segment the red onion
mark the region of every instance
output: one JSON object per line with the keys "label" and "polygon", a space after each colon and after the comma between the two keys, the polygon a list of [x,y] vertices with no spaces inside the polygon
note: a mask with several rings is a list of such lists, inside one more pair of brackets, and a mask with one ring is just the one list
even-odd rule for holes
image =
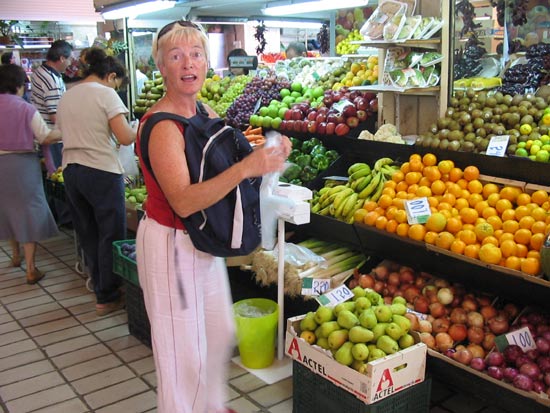
{"label": "red onion", "polygon": [[509,345],[503,350],[503,354],[505,358],[505,360],[509,363],[515,363],[518,357],[524,354],[520,346],[514,345]]}
{"label": "red onion", "polygon": [[482,357],[474,357],[471,361],[469,366],[478,371],[482,371],[485,370],[486,366],[486,364]]}
{"label": "red onion", "polygon": [[539,367],[543,373],[550,373],[550,356],[541,356],[537,361],[537,365],[538,363]]}
{"label": "red onion", "polygon": [[547,340],[543,337],[538,337],[535,339],[535,343],[540,354],[548,354],[550,351],[550,341]]}
{"label": "red onion", "polygon": [[537,336],[542,336],[544,332],[550,331],[550,325],[544,324],[540,325],[539,324],[536,328]]}
{"label": "red onion", "polygon": [[456,352],[456,350],[452,348],[449,348],[443,352],[444,355],[450,358],[454,359],[454,355]]}
{"label": "red onion", "polygon": [[550,331],[546,331],[542,333],[541,336],[545,339],[550,342]]}
{"label": "red onion", "polygon": [[531,349],[526,352],[526,354],[531,360],[536,361],[539,356],[540,355],[538,350],[536,349]]}
{"label": "red onion", "polygon": [[527,317],[528,323],[530,323],[536,326],[544,323],[545,320],[543,315],[539,313],[535,312],[528,314]]}
{"label": "red onion", "polygon": [[539,369],[538,365],[533,362],[526,362],[519,367],[519,370],[520,374],[524,374],[528,376],[534,380],[538,380],[540,378],[541,374],[540,367]]}
{"label": "red onion", "polygon": [[400,283],[400,277],[399,273],[395,272],[391,272],[388,277],[387,282],[389,285],[398,286]]}
{"label": "red onion", "polygon": [[503,354],[497,351],[488,354],[485,360],[488,366],[500,366],[504,364],[504,358]]}
{"label": "red onion", "polygon": [[519,372],[516,368],[512,367],[505,367],[503,371],[503,379],[509,382],[513,382],[514,378],[519,374]]}
{"label": "red onion", "polygon": [[503,378],[503,370],[501,367],[493,366],[489,366],[487,370],[489,376],[498,380],[502,380]]}
{"label": "red onion", "polygon": [[532,361],[527,355],[523,354],[516,359],[515,364],[518,369],[524,364],[527,363],[531,363]]}
{"label": "red onion", "polygon": [[513,385],[517,388],[522,390],[531,391],[533,387],[533,381],[530,377],[523,374],[519,374],[514,378],[513,383]]}
{"label": "red onion", "polygon": [[550,386],[550,372],[546,372],[548,373],[545,373],[543,379],[544,379],[544,383],[548,386]]}
{"label": "red onion", "polygon": [[545,390],[545,386],[543,382],[537,380],[533,382],[533,386],[532,390],[537,393],[543,393]]}

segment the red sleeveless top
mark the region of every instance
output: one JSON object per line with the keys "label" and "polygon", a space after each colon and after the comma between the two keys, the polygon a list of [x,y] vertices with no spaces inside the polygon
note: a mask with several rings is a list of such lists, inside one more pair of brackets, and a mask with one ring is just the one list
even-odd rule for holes
{"label": "red sleeveless top", "polygon": [[[135,147],[139,158],[141,168],[144,178],[145,185],[147,189],[147,199],[146,204],[144,207],[148,217],[150,217],[162,225],[173,228],[183,230],[185,229],[183,222],[179,218],[173,210],[161,189],[158,183],[142,160],[139,132]],[[140,121],[140,130],[142,125],[152,113],[144,115]],[[183,131],[181,125],[178,125],[179,129]]]}

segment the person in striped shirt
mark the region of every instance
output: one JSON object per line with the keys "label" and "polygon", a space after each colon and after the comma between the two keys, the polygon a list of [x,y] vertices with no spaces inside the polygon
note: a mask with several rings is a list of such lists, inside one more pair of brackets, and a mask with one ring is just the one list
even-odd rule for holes
{"label": "person in striped shirt", "polygon": [[[73,48],[71,44],[64,40],[58,40],[53,42],[47,53],[46,59],[41,66],[34,70],[31,79],[31,100],[42,116],[47,125],[53,129],[56,121],[57,106],[62,95],[66,90],[62,75],[69,65],[71,65]],[[62,163],[62,143],[56,143],[42,149],[43,150],[47,168],[49,173],[53,173]]]}

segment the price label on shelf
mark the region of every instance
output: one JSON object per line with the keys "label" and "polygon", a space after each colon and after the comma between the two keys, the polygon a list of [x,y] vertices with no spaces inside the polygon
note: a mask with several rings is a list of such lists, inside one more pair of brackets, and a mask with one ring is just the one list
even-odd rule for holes
{"label": "price label on shelf", "polygon": [[342,286],[336,288],[331,291],[316,298],[316,299],[321,305],[326,306],[333,307],[340,303],[344,302],[352,298],[353,298],[353,294],[351,290],[345,285],[340,285]]}
{"label": "price label on shelf", "polygon": [[407,307],[406,312],[409,313],[416,315],[419,320],[428,320],[428,314],[422,313],[412,310],[408,308]]}
{"label": "price label on shelf", "polygon": [[486,150],[486,155],[497,156],[501,157],[505,156],[509,140],[509,135],[496,135],[490,139],[490,141]]}
{"label": "price label on shelf", "polygon": [[410,225],[415,224],[424,224],[427,220],[431,214],[430,205],[429,205],[427,197],[424,197],[412,200],[405,201],[405,208],[407,215],[407,220]]}
{"label": "price label on shelf", "polygon": [[517,345],[521,347],[524,352],[536,348],[535,340],[533,338],[528,327],[524,327],[517,330],[508,333],[503,335],[497,336],[495,339],[495,343],[499,351],[503,351],[507,346],[512,345]]}
{"label": "price label on shelf", "polygon": [[315,296],[319,296],[327,292],[330,288],[330,279],[317,279],[309,277],[305,277],[302,282],[302,289],[301,294],[304,295]]}

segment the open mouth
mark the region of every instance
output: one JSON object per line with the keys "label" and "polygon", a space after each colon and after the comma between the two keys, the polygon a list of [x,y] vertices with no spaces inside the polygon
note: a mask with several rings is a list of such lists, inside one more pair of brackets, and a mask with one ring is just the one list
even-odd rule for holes
{"label": "open mouth", "polygon": [[187,82],[194,81],[198,78],[197,77],[196,75],[185,75],[180,78],[181,80]]}

